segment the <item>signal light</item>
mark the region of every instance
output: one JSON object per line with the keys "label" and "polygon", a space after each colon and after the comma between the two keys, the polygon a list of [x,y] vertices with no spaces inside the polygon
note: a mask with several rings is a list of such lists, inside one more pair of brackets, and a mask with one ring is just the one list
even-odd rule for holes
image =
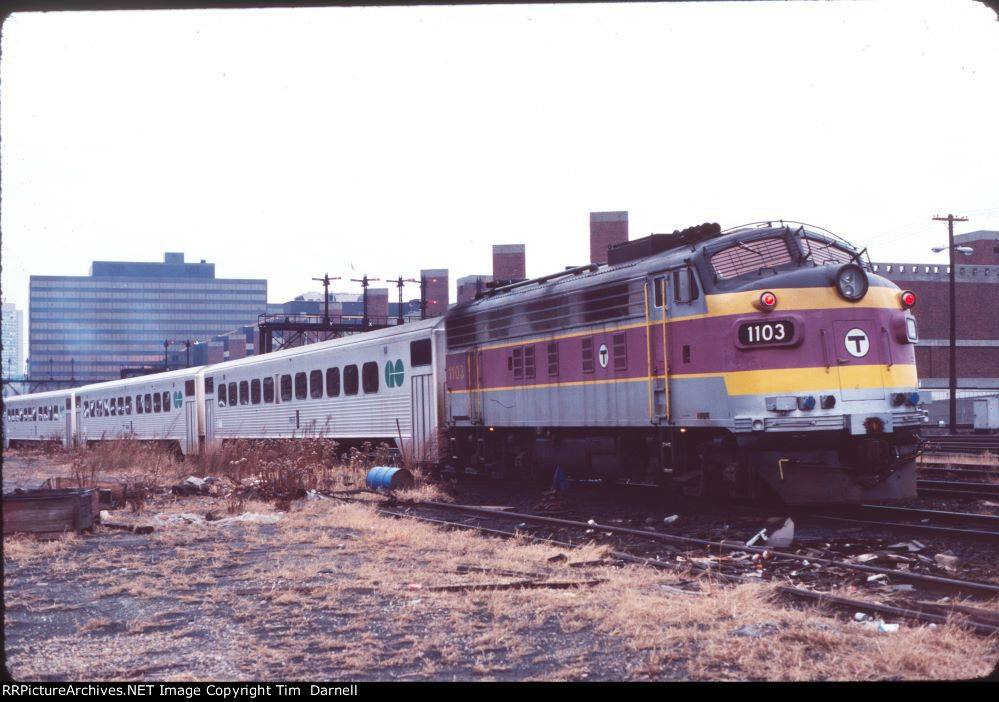
{"label": "signal light", "polygon": [[916,301],[916,296],[912,291],[907,290],[900,292],[900,301],[903,309],[909,309],[913,307]]}
{"label": "signal light", "polygon": [[759,307],[765,311],[771,311],[776,307],[777,303],[776,295],[770,291],[766,291],[761,294],[759,300]]}

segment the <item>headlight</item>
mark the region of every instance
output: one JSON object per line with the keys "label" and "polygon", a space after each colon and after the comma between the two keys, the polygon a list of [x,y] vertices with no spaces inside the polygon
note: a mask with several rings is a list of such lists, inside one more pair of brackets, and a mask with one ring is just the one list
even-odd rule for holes
{"label": "headlight", "polygon": [[861,300],[867,293],[869,285],[867,275],[858,265],[850,263],[845,265],[840,268],[836,275],[835,281],[836,287],[840,295],[845,299],[849,301],[854,302]]}

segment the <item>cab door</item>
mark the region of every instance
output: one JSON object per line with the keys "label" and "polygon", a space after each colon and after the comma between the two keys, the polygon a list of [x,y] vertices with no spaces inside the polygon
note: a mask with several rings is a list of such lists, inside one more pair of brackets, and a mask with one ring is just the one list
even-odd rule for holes
{"label": "cab door", "polygon": [[669,277],[666,271],[648,276],[645,284],[646,296],[646,339],[648,360],[649,394],[649,418],[651,424],[662,424],[670,420],[668,323],[669,315]]}

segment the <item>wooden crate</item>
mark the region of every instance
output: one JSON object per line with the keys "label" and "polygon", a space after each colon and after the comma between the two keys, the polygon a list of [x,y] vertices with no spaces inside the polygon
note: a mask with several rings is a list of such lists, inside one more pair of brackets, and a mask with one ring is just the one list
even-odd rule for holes
{"label": "wooden crate", "polygon": [[53,536],[69,532],[79,532],[93,528],[94,518],[99,510],[97,489],[59,489],[57,490],[32,490],[3,496],[4,506],[3,530],[5,535],[13,533],[30,533],[46,536]]}

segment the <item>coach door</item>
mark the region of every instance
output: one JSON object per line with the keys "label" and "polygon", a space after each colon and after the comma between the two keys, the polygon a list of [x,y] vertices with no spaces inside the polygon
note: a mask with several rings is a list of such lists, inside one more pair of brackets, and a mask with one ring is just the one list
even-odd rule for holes
{"label": "coach door", "polygon": [[434,419],[432,374],[411,376],[412,445],[411,456],[414,463],[426,463],[433,448],[432,444],[434,424]]}
{"label": "coach door", "polygon": [[68,449],[73,447],[74,414],[73,411],[73,399],[72,396],[65,400],[65,426],[64,447]]}
{"label": "coach door", "polygon": [[205,377],[204,404],[204,429],[205,447],[207,451],[216,448],[216,439],[215,435],[216,423],[215,417],[216,407],[215,400],[214,377]]}

